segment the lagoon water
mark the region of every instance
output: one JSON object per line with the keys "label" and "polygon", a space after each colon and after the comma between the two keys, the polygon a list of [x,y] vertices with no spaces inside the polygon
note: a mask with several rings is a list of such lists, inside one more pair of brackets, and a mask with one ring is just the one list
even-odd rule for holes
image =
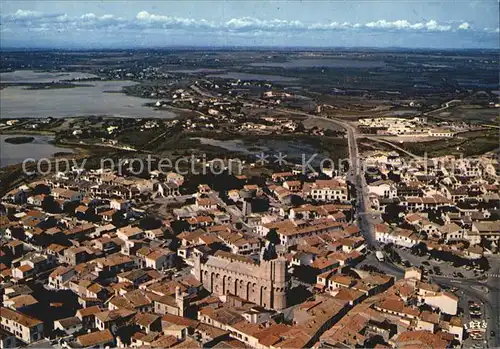
{"label": "lagoon water", "polygon": [[275,75],[255,74],[251,73],[233,72],[228,72],[224,74],[214,74],[206,76],[209,78],[218,78],[238,80],[260,81],[283,82],[289,82],[296,81],[297,78]]}
{"label": "lagoon water", "polygon": [[[156,110],[143,104],[156,101],[126,95],[121,92],[123,87],[136,84],[131,81],[87,81],[83,84],[91,86],[80,86],[72,88],[31,90],[23,86],[9,86],[0,90],[0,118],[53,117],[69,117],[91,115],[142,118],[174,118],[176,114],[168,111]],[[79,73],[64,74],[58,73],[39,73],[31,71],[17,71],[12,73],[2,73],[1,81],[5,83],[10,82],[25,83],[58,81],[67,79],[93,77],[89,74]]]}
{"label": "lagoon water", "polygon": [[[54,138],[53,136],[39,135],[8,134],[2,134],[0,137],[0,168],[3,167],[16,164],[21,163],[28,158],[32,158],[36,160],[43,158],[51,158],[56,152],[65,152],[73,153],[72,149],[68,148],[60,148],[50,143]],[[21,144],[12,144],[4,141],[5,139],[14,137],[34,137],[33,142]]]}
{"label": "lagoon water", "polygon": [[97,76],[93,74],[76,72],[38,72],[31,70],[16,70],[18,71],[0,73],[0,81],[3,83],[42,83],[59,82],[67,80],[75,79],[96,78]]}
{"label": "lagoon water", "polygon": [[371,68],[384,67],[386,64],[382,61],[373,61],[363,60],[343,59],[321,58],[312,59],[296,59],[285,62],[262,62],[250,63],[249,65],[257,67],[266,67],[289,68],[289,69],[296,68]]}

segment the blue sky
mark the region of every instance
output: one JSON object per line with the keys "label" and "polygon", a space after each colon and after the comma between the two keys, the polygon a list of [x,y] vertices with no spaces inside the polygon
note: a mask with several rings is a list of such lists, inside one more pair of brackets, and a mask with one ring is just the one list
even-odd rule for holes
{"label": "blue sky", "polygon": [[123,1],[119,0],[101,1],[20,1],[0,0],[1,18],[1,47],[99,48],[191,46],[302,46],[318,47],[355,46],[434,48],[499,48],[499,0],[475,0],[409,1],[403,0],[383,1],[329,0],[309,1],[305,0],[279,1],[210,1],[206,0],[192,1]]}

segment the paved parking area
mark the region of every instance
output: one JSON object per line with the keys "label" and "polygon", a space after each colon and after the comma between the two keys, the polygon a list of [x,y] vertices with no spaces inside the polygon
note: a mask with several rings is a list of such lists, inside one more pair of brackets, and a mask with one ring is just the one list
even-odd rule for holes
{"label": "paved parking area", "polygon": [[[439,261],[432,259],[428,256],[422,256],[422,257],[411,254],[410,250],[408,249],[399,248],[395,247],[394,249],[400,256],[403,260],[407,260],[412,266],[417,267],[422,267],[428,270],[433,270],[433,271],[428,274],[435,275],[433,268],[438,267],[441,273],[440,276],[444,277],[460,279],[462,278],[466,279],[470,279],[477,278],[485,274],[478,271],[468,270],[463,267],[458,268],[453,266],[451,262]],[[463,277],[460,277],[458,273],[462,273]]]}

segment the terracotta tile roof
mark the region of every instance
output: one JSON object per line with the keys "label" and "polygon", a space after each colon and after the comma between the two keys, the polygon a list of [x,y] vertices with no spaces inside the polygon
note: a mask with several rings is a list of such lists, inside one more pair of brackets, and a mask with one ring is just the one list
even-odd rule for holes
{"label": "terracotta tile roof", "polygon": [[181,348],[188,349],[195,349],[202,348],[202,344],[194,339],[188,338],[186,339],[180,343],[176,344],[174,348],[177,349],[183,349]]}
{"label": "terracotta tile roof", "polygon": [[82,318],[85,317],[92,315],[94,315],[102,311],[102,310],[99,306],[95,305],[90,307],[79,309],[77,310],[77,314],[81,316]]}
{"label": "terracotta tile roof", "polygon": [[335,282],[347,287],[351,286],[355,281],[354,279],[346,275],[336,274],[337,275],[333,275],[328,279],[331,280],[333,282]]}
{"label": "terracotta tile roof", "polygon": [[235,348],[236,349],[244,349],[251,348],[251,347],[242,342],[239,341],[235,339],[227,339],[229,340],[222,341],[216,344],[213,348],[216,349],[231,349]]}
{"label": "terracotta tile roof", "polygon": [[9,302],[12,302],[15,308],[19,308],[33,305],[38,303],[38,302],[33,296],[28,294],[26,295],[23,294],[9,299]]}
{"label": "terracotta tile roof", "polygon": [[[396,342],[398,346],[402,346],[406,343],[416,345],[420,348],[446,348],[450,342],[438,335],[427,331],[410,331],[408,332],[403,332],[397,337]],[[404,347],[407,348],[407,346]]]}
{"label": "terracotta tile roof", "polygon": [[437,313],[432,313],[428,311],[423,311],[420,315],[420,319],[422,319],[424,321],[434,324],[439,324],[440,315]]}
{"label": "terracotta tile roof", "polygon": [[216,327],[203,323],[199,323],[196,327],[196,331],[201,332],[205,335],[212,339],[213,339],[224,336],[229,334],[229,331],[226,331]]}
{"label": "terracotta tile roof", "polygon": [[375,226],[375,230],[376,232],[387,233],[390,231],[390,227],[386,224],[376,224]]}
{"label": "terracotta tile roof", "polygon": [[19,324],[23,326],[30,327],[39,326],[37,325],[43,324],[43,322],[37,319],[16,311],[14,311],[10,309],[2,307],[0,307],[0,315],[1,317],[9,320]]}
{"label": "terracotta tile roof", "polygon": [[153,323],[160,318],[159,316],[154,314],[148,313],[138,313],[133,317],[133,322],[145,327],[149,326]]}
{"label": "terracotta tile roof", "polygon": [[49,277],[52,278],[56,278],[56,277],[64,274],[72,270],[74,268],[69,267],[59,266],[51,273],[50,273]]}
{"label": "terracotta tile roof", "polygon": [[17,269],[24,273],[34,269],[30,266],[31,265],[25,264],[19,267],[17,267]]}
{"label": "terracotta tile roof", "polygon": [[172,347],[179,341],[175,336],[169,335],[167,336],[162,336],[155,340],[151,345],[156,348],[168,348]]}
{"label": "terracotta tile roof", "polygon": [[117,310],[106,311],[102,311],[100,312],[95,314],[95,317],[99,319],[100,321],[105,323],[106,322],[113,321],[117,319],[125,318],[133,316],[136,312],[132,310],[128,309],[119,309]]}
{"label": "terracotta tile roof", "polygon": [[83,346],[86,347],[90,347],[104,343],[112,342],[114,341],[114,337],[111,332],[107,329],[105,329],[107,330],[94,332],[77,337],[77,341]]}
{"label": "terracotta tile roof", "polygon": [[334,298],[339,299],[345,301],[355,301],[365,295],[364,293],[356,290],[345,288],[340,288]]}
{"label": "terracotta tile roof", "polygon": [[187,326],[192,328],[196,328],[199,323],[197,320],[194,320],[170,314],[166,314],[162,316],[162,322],[166,322],[172,324]]}

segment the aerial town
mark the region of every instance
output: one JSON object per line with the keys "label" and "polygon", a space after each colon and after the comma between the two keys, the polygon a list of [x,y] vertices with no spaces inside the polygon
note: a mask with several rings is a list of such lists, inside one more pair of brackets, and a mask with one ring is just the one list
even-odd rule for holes
{"label": "aerial town", "polygon": [[[494,339],[498,316],[498,265],[500,231],[498,163],[494,153],[459,159],[449,156],[426,158],[390,150],[366,150],[358,154],[357,146],[349,146],[350,159],[362,158],[363,166],[356,166],[355,159],[347,172],[330,168],[304,172],[300,165],[289,163],[277,172],[258,161],[245,163],[239,174],[224,173],[195,186],[183,174],[155,170],[136,176],[109,168],[81,169],[31,176],[5,194],[2,199],[2,227],[1,268],[3,303],[1,315],[2,346],[6,348],[21,345],[38,346],[42,343],[61,348],[120,347],[249,347],[253,348],[346,347],[459,347],[467,343]],[[426,119],[391,119],[361,119],[358,124],[331,120],[346,128],[342,135],[355,145],[356,141],[350,134],[367,128],[386,129],[390,135],[452,137],[457,128],[438,131],[423,129]],[[210,105],[228,104],[226,99],[199,96],[195,97]],[[206,110],[212,124],[220,124],[219,109]],[[245,132],[266,133],[266,127],[245,128]],[[277,124],[293,133],[300,130],[278,120]],[[189,121],[169,122],[189,129]],[[117,130],[108,125],[108,133]],[[78,136],[77,128],[69,136]]]}
{"label": "aerial town", "polygon": [[[0,348],[215,348],[219,349],[362,348],[392,349],[489,348],[500,347],[500,204],[498,51],[494,49],[457,50],[385,48],[225,48],[161,48],[161,44],[127,49],[41,49],[2,49],[0,139]],[[88,13],[75,17],[22,9],[8,0],[1,22],[6,39],[24,33],[46,32],[45,16],[60,35],[65,36],[61,23],[85,32],[97,22],[104,43],[115,29],[130,26],[140,37],[178,25],[189,31],[195,20],[140,12],[133,18]],[[217,27],[228,35],[265,32],[275,36],[288,25],[299,38],[303,29],[312,37],[335,30],[382,34],[386,28],[411,35],[455,35],[477,29],[465,22],[454,28],[439,23],[387,22],[311,24],[274,20],[267,22],[246,17],[236,24],[203,21],[194,26],[210,32]],[[486,27],[480,37],[499,33]]]}

